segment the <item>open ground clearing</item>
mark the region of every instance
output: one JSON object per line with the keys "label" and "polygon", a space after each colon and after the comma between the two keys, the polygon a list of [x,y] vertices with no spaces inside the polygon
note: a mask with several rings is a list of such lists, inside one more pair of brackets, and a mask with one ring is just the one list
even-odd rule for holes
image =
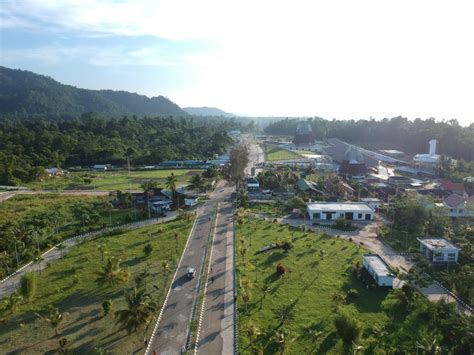
{"label": "open ground clearing", "polygon": [[284,149],[277,147],[279,146],[270,145],[266,145],[265,154],[265,160],[268,161],[290,160],[295,159],[300,159],[303,157],[302,156],[294,152]]}
{"label": "open ground clearing", "polygon": [[164,187],[166,177],[173,173],[177,178],[177,185],[186,185],[192,175],[203,171],[199,169],[167,169],[164,170],[131,171],[129,176],[128,171],[122,170],[123,171],[87,172],[72,172],[64,176],[58,177],[50,177],[46,178],[42,181],[32,183],[26,186],[31,188],[40,189],[62,190],[65,189],[86,189],[109,190],[134,190],[141,189],[140,185],[144,182],[151,180],[156,182],[160,187]]}
{"label": "open ground clearing", "polygon": [[[0,347],[3,353],[11,354],[30,353],[49,353],[58,348],[59,339],[65,337],[73,353],[92,354],[96,347],[107,348],[113,354],[129,354],[142,348],[144,338],[150,336],[152,325],[147,329],[141,329],[129,336],[115,325],[114,311],[125,308],[124,292],[134,286],[133,277],[145,270],[149,273],[145,280],[146,288],[161,306],[174,270],[184,247],[192,224],[192,219],[182,219],[172,222],[143,228],[86,242],[76,247],[62,259],[55,262],[39,273],[37,294],[31,303],[22,304],[18,312],[11,314],[1,305],[0,312],[2,319],[0,325]],[[124,266],[130,271],[131,277],[127,284],[114,286],[97,285],[95,272],[102,270],[100,245],[106,245],[105,257],[110,256],[122,260]],[[68,313],[59,327],[59,336],[55,338],[53,328],[34,314],[37,313],[47,318],[49,305],[53,305],[63,312]],[[101,303],[106,300],[112,300],[113,308],[112,313],[104,317]],[[143,249],[149,243],[154,247],[150,257],[145,257]],[[166,260],[170,262],[167,271],[161,263]]]}

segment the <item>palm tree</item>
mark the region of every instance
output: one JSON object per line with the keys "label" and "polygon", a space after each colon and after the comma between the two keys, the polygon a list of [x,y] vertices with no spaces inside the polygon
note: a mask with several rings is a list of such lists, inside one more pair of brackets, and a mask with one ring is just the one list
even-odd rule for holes
{"label": "palm tree", "polygon": [[167,276],[168,276],[171,270],[170,269],[170,262],[168,260],[164,260],[161,262],[162,270],[163,268],[163,273]]}
{"label": "palm tree", "polygon": [[129,335],[143,325],[147,325],[151,322],[158,307],[158,305],[144,289],[138,291],[135,287],[133,290],[129,292],[126,296],[127,308],[115,312],[115,316],[117,317],[117,324],[121,324],[121,329],[125,329]]}
{"label": "palm tree", "polygon": [[280,325],[283,325],[292,320],[295,318],[295,313],[293,304],[289,304],[285,305],[279,305],[274,311],[274,315],[276,319],[280,322]]}
{"label": "palm tree", "polygon": [[253,347],[255,338],[259,335],[260,335],[260,331],[254,324],[250,324],[246,326],[245,331],[247,334],[249,338],[250,342],[250,347]]}
{"label": "palm tree", "polygon": [[202,178],[201,174],[197,174],[192,176],[189,182],[191,182],[190,183],[189,187],[194,190],[197,190],[198,192],[202,190],[204,184],[204,180]]}
{"label": "palm tree", "polygon": [[173,201],[174,201],[176,205],[176,187],[177,179],[173,172],[167,178],[166,176],[165,185],[166,187],[171,190],[172,194]]}
{"label": "palm tree", "polygon": [[122,262],[118,259],[108,257],[104,265],[102,271],[96,272],[97,277],[96,282],[101,285],[106,284],[114,286],[119,283],[127,283],[129,279],[130,275],[129,271],[125,269],[121,268],[120,263]]}
{"label": "palm tree", "polygon": [[418,340],[416,343],[416,351],[417,355],[420,349],[422,354],[430,355],[434,355],[442,353],[442,349],[439,345],[439,340],[435,337],[434,336],[431,340],[427,337],[422,337],[420,343]]}
{"label": "palm tree", "polygon": [[54,328],[55,332],[55,336],[58,336],[58,328],[60,324],[68,314],[67,312],[61,313],[58,308],[51,306],[49,306],[49,318],[42,317],[42,316],[37,313],[35,313],[37,316],[48,323]]}
{"label": "palm tree", "polygon": [[6,307],[12,314],[18,311],[20,305],[23,300],[23,297],[19,294],[16,292],[14,292],[7,298],[3,301]]}

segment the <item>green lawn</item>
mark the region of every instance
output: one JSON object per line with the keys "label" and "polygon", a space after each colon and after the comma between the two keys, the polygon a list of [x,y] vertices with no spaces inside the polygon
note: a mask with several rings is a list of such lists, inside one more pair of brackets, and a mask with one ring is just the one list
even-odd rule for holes
{"label": "green lawn", "polygon": [[[253,343],[267,354],[280,353],[281,349],[274,336],[280,332],[285,332],[287,354],[317,353],[322,354],[342,354],[342,343],[335,331],[333,320],[336,305],[332,299],[335,294],[346,295],[349,289],[356,289],[360,295],[352,301],[338,307],[345,309],[360,321],[365,331],[370,332],[369,328],[388,322],[388,317],[380,307],[387,294],[385,290],[367,290],[364,284],[352,274],[351,269],[354,262],[362,262],[362,256],[365,251],[353,243],[319,233],[290,230],[288,226],[257,219],[247,219],[241,228],[237,227],[239,295],[238,299],[239,319],[239,347],[242,354],[251,353],[250,346],[249,325],[257,326],[258,333]],[[281,326],[274,316],[274,310],[281,305],[292,305],[296,316],[285,325]],[[258,249],[280,241],[292,241],[293,247],[289,252],[277,249],[257,254]],[[281,279],[275,269],[280,261],[288,271]],[[308,327],[321,332],[318,337],[312,338],[307,332]],[[244,290],[248,290],[251,299],[246,306],[243,300]],[[246,248],[246,252],[242,256],[242,246]],[[267,292],[263,291],[267,285]]]}
{"label": "green lawn", "polygon": [[43,181],[39,181],[26,185],[31,188],[59,190],[68,189],[86,189],[109,190],[117,190],[140,189],[140,185],[144,182],[150,180],[156,181],[160,187],[164,187],[166,177],[173,173],[177,176],[178,185],[187,185],[189,180],[192,175],[203,171],[199,169],[176,169],[172,170],[160,170],[132,171],[129,176],[128,171],[87,172],[74,172],[62,177],[47,177]]}
{"label": "green lawn", "polygon": [[266,161],[276,161],[283,160],[300,159],[303,157],[302,156],[294,152],[271,145],[266,145],[265,153],[266,159]]}
{"label": "green lawn", "polygon": [[[53,263],[39,274],[37,295],[31,303],[22,305],[17,314],[9,315],[0,307],[0,345],[1,353],[27,354],[51,352],[58,348],[58,340],[65,337],[73,354],[94,354],[94,347],[108,348],[111,354],[131,354],[143,347],[143,339],[150,336],[154,323],[146,330],[142,329],[128,336],[125,331],[119,331],[112,313],[104,318],[101,305],[104,300],[113,300],[113,310],[125,309],[124,291],[134,286],[133,276],[146,269],[150,274],[146,279],[146,286],[161,306],[165,295],[191,227],[192,220],[183,219],[160,225],[147,227],[87,242],[72,249],[68,255]],[[95,281],[95,272],[101,269],[102,262],[98,246],[103,243],[107,245],[108,255],[121,259],[128,268],[132,275],[128,284],[121,286],[98,286]],[[47,316],[47,305],[55,305],[60,311],[69,313],[59,327],[60,335],[54,338],[54,330],[47,323],[36,316],[34,312]],[[143,248],[149,241],[149,233],[153,233],[152,239],[153,251],[150,257],[144,258]],[[170,260],[170,272],[164,273],[161,264],[162,260]],[[178,243],[174,236],[175,231],[179,233]]]}
{"label": "green lawn", "polygon": [[[0,239],[0,251],[6,251],[9,258],[7,264],[4,259],[0,266],[0,278],[4,277],[18,267],[34,259],[34,255],[38,252],[38,246],[41,251],[48,249],[53,245],[64,239],[83,232],[87,230],[98,229],[110,224],[121,224],[144,218],[146,214],[137,212],[132,208],[125,209],[111,208],[110,212],[100,205],[112,199],[108,196],[69,196],[53,194],[41,194],[39,195],[17,195],[10,199],[0,203],[0,229],[4,237]],[[83,228],[81,218],[74,215],[72,208],[76,203],[86,207],[97,213],[93,220],[88,220]],[[13,241],[13,236],[19,236],[18,230],[11,225],[19,227],[26,226],[23,230],[29,236],[23,236],[21,242],[17,243],[15,252]],[[19,266],[15,257],[17,251],[19,256]],[[38,234],[32,231],[33,226]]]}

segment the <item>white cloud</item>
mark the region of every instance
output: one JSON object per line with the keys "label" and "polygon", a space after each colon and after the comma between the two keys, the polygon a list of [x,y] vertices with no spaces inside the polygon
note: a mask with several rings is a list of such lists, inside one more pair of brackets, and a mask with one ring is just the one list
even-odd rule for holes
{"label": "white cloud", "polygon": [[[197,84],[184,90],[174,89],[164,93],[184,105],[214,105],[230,111],[269,115],[319,115],[338,118],[377,117],[404,115],[412,117],[460,118],[465,123],[474,122],[474,101],[471,96],[474,79],[474,22],[471,18],[474,8],[472,1],[404,0],[393,2],[376,0],[290,1],[213,1],[209,0],[135,1],[64,1],[24,0],[20,2],[4,3],[0,16],[19,20],[18,27],[36,22],[54,29],[73,30],[91,36],[102,35],[151,36],[178,41],[197,40],[212,44],[212,50],[191,50],[182,57],[169,57],[159,48],[104,48],[89,60],[97,65],[136,63],[160,63],[168,66],[178,61],[194,68],[200,80]],[[29,14],[22,19],[20,13]]]}

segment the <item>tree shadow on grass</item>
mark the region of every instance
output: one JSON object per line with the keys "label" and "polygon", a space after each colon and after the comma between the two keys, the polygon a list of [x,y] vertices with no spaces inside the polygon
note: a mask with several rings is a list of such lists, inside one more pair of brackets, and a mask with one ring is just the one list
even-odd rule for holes
{"label": "tree shadow on grass", "polygon": [[337,343],[338,339],[339,339],[336,333],[337,332],[330,332],[325,338],[319,347],[316,352],[316,354],[327,354],[330,350],[334,348],[334,347]]}
{"label": "tree shadow on grass", "polygon": [[271,264],[281,260],[287,256],[288,254],[284,252],[280,251],[272,251],[270,255],[268,255],[267,259],[263,261],[262,261],[261,265],[265,267]]}

